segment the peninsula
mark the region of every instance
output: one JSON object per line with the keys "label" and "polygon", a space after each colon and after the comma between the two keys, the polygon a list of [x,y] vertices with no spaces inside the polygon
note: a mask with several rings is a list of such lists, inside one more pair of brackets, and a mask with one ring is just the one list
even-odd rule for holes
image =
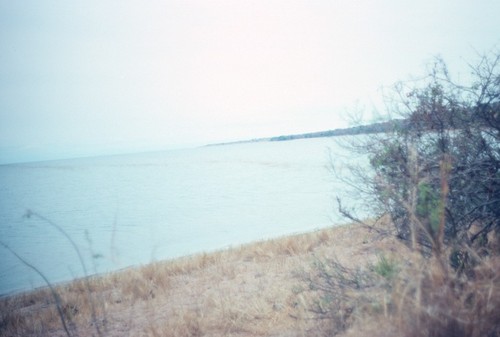
{"label": "peninsula", "polygon": [[284,135],[264,138],[258,138],[247,140],[210,144],[206,146],[215,146],[236,144],[257,142],[280,141],[287,141],[291,140],[313,138],[330,137],[354,135],[381,133],[388,132],[403,127],[407,124],[407,121],[395,119],[388,121],[369,124],[346,128],[341,128],[330,130],[321,131],[309,133]]}

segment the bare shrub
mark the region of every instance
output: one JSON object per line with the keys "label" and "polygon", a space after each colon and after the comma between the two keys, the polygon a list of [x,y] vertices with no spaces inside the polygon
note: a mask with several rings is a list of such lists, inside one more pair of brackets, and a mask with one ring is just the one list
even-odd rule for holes
{"label": "bare shrub", "polygon": [[[498,245],[500,224],[500,52],[481,56],[478,63],[470,67],[473,79],[469,85],[458,84],[452,80],[443,61],[439,59],[434,63],[428,76],[420,80],[397,84],[387,103],[390,118],[399,117],[387,123],[385,132],[375,136],[360,138],[348,144],[352,150],[368,156],[372,172],[359,167],[351,167],[349,184],[362,194],[373,209],[390,216],[397,237],[406,242],[410,249],[400,262],[383,257],[363,273],[364,287],[358,287],[359,273],[338,264],[330,264],[335,273],[326,273],[319,268],[315,277],[328,286],[322,288],[321,299],[333,299],[329,311],[342,313],[333,316],[329,321],[338,328],[332,332],[344,332],[349,326],[346,335],[365,336],[500,336],[500,283]],[[339,209],[347,217],[362,223],[354,211],[343,208],[339,200]],[[346,304],[349,308],[348,315],[344,315]]]}
{"label": "bare shrub", "polygon": [[[454,245],[478,243],[488,244],[489,234],[500,230],[500,51],[480,56],[476,65],[471,65],[472,81],[468,84],[460,84],[453,81],[443,61],[438,58],[432,65],[428,75],[419,80],[397,83],[386,100],[388,119],[384,132],[370,137],[359,137],[347,145],[351,150],[367,156],[372,170],[368,172],[365,168],[351,167],[349,184],[365,197],[366,205],[379,212],[389,214],[399,237],[413,247],[427,253],[431,250],[440,250],[442,245]],[[341,213],[352,219],[359,219],[354,212],[341,207]],[[479,229],[473,235],[467,235],[473,226]]]}

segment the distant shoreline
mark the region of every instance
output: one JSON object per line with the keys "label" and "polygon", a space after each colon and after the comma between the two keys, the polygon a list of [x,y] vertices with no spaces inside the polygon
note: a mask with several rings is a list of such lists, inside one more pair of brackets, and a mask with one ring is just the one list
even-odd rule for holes
{"label": "distant shoreline", "polygon": [[390,120],[392,121],[382,122],[346,128],[342,128],[315,132],[299,134],[281,135],[279,136],[236,141],[208,144],[204,146],[218,146],[239,144],[246,143],[264,142],[285,141],[301,139],[318,138],[342,136],[352,135],[369,134],[389,132],[404,126],[405,124],[404,120]]}

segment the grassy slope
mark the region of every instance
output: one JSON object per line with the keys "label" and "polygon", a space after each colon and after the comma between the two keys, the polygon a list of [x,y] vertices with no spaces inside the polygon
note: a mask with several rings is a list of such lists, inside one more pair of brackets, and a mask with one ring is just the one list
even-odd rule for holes
{"label": "grassy slope", "polygon": [[[78,280],[56,288],[61,298],[61,307],[72,336],[328,336],[339,334],[346,336],[500,336],[500,250],[474,259],[474,265],[465,273],[457,273],[447,266],[449,252],[444,252],[442,257],[423,258],[420,254],[413,254],[393,237],[356,225],[349,225],[245,245],[232,249],[151,264],[89,279],[90,297],[85,280]],[[0,300],[0,336],[66,336],[53,298],[47,288]],[[469,249],[472,258],[476,253]],[[320,262],[330,260],[327,265]]]}
{"label": "grassy slope", "polygon": [[[307,274],[316,259],[326,257],[333,257],[350,266],[365,266],[368,261],[373,261],[381,250],[396,251],[398,245],[393,239],[376,239],[376,233],[360,227],[351,225],[250,244],[228,250],[182,258],[177,260],[155,263],[91,279],[90,286],[92,290],[89,302],[84,281],[78,280],[58,288],[62,301],[61,306],[66,317],[70,319],[73,334],[83,336],[98,335],[92,319],[92,301],[94,313],[102,335],[111,336],[295,336],[315,334],[317,322],[310,310],[314,296],[303,276]],[[65,336],[53,299],[47,290],[40,290],[0,300],[1,319],[0,335],[12,335],[33,336],[42,335]]]}

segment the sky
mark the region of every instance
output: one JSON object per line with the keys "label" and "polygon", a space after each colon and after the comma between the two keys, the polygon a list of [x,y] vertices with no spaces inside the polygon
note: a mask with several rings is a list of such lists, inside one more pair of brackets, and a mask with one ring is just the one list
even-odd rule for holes
{"label": "sky", "polygon": [[422,72],[426,63],[438,55],[444,58],[452,72],[467,74],[466,62],[500,44],[500,2],[496,0],[301,0],[108,0],[28,0],[22,1],[0,0],[0,163],[8,163],[178,148],[213,143],[333,129],[348,126],[347,111],[355,106],[371,107],[380,104],[381,88]]}

